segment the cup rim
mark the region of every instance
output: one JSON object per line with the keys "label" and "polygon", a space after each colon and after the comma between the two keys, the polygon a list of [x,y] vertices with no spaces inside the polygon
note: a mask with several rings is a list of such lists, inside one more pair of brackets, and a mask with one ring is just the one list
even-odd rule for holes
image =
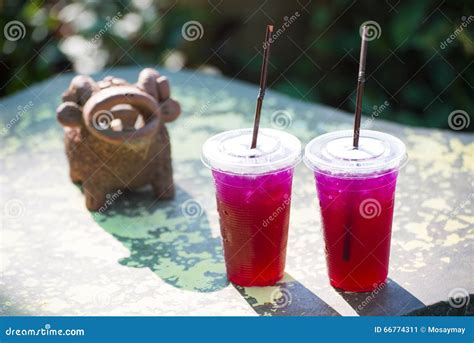
{"label": "cup rim", "polygon": [[290,152],[274,161],[264,161],[253,163],[248,163],[254,156],[237,156],[234,161],[222,160],[222,156],[217,155],[215,149],[208,147],[212,144],[228,136],[236,137],[240,134],[248,134],[252,132],[253,128],[244,128],[225,131],[217,134],[207,139],[203,145],[201,152],[201,161],[209,169],[226,173],[238,175],[261,175],[270,174],[277,171],[293,168],[302,161],[302,155],[301,142],[297,137],[284,131],[267,128],[260,128],[259,134],[263,133],[273,137],[277,137],[281,146],[285,144],[289,147],[293,146]]}
{"label": "cup rim", "polygon": [[366,165],[362,164],[358,165],[357,160],[344,160],[346,164],[338,163],[343,159],[336,159],[333,161],[327,161],[317,155],[311,150],[315,144],[320,144],[318,152],[321,152],[321,146],[325,143],[330,142],[331,138],[335,139],[352,137],[352,130],[340,130],[321,135],[313,139],[306,145],[303,160],[307,167],[314,171],[317,171],[324,174],[337,176],[343,178],[365,178],[371,175],[381,176],[390,172],[395,169],[400,170],[408,163],[408,156],[405,144],[398,138],[392,135],[378,131],[368,130],[360,130],[360,137],[375,139],[385,140],[390,143],[390,147],[395,147],[398,149],[392,158],[378,161],[375,157],[370,164]]}

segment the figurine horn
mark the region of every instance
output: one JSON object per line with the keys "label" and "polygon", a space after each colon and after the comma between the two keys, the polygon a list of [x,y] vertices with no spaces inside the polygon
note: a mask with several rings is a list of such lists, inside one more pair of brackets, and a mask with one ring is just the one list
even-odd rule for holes
{"label": "figurine horn", "polygon": [[157,101],[159,101],[157,88],[156,81],[160,76],[160,74],[154,69],[150,68],[146,68],[140,72],[137,83],[138,88],[139,88],[144,91],[150,95]]}
{"label": "figurine horn", "polygon": [[63,93],[62,98],[63,101],[71,101],[83,106],[96,90],[97,92],[98,87],[94,80],[88,76],[84,75],[79,75],[73,78],[67,91]]}
{"label": "figurine horn", "polygon": [[63,126],[68,127],[75,127],[80,126],[82,118],[82,112],[80,107],[74,102],[66,101],[61,104],[57,109],[57,119]]}

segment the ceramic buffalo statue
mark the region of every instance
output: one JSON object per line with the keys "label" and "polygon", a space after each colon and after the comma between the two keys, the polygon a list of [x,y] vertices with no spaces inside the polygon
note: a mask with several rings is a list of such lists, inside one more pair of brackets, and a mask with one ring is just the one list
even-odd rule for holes
{"label": "ceramic buffalo statue", "polygon": [[170,88],[168,80],[153,69],[147,68],[140,72],[137,83],[131,84],[122,79],[109,76],[97,82],[87,76],[80,75],[73,78],[68,89],[62,96],[63,101],[57,110],[57,119],[64,128],[66,153],[69,161],[71,180],[75,183],[82,183],[87,209],[94,211],[102,210],[110,194],[118,190],[133,189],[148,185],[152,186],[155,196],[159,199],[168,199],[174,196],[170,142],[165,123],[175,120],[180,114],[180,104],[170,98]]}

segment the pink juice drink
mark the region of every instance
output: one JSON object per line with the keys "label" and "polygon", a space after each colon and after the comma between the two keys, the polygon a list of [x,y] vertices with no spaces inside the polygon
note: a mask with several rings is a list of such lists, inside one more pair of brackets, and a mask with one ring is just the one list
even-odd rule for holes
{"label": "pink juice drink", "polygon": [[211,168],[216,189],[216,195],[227,273],[230,281],[241,286],[265,286],[274,284],[282,278],[284,274],[290,212],[293,169],[300,160],[301,145],[297,138],[281,131],[266,129],[260,129],[257,149],[250,149],[252,129],[243,129],[224,132],[209,139],[203,146],[203,162]]}
{"label": "pink juice drink", "polygon": [[354,150],[352,146],[352,131],[339,131],[320,136],[309,143],[305,152],[305,161],[314,172],[321,213],[328,271],[331,285],[346,291],[359,292],[371,291],[386,280],[388,272],[392,223],[396,183],[399,169],[406,157],[405,145],[398,139],[385,133],[362,130],[360,137],[359,149]]}
{"label": "pink juice drink", "polygon": [[326,249],[328,271],[331,285],[337,288],[349,291],[369,291],[385,281],[388,273],[392,221],[396,180],[398,172],[394,170],[384,175],[374,175],[363,178],[338,178],[315,171],[315,176],[321,211],[321,215]]}
{"label": "pink juice drink", "polygon": [[230,281],[240,285],[251,286],[261,286],[275,283],[282,278],[284,273],[290,211],[291,192],[293,169],[287,169],[270,174],[253,177],[228,174],[217,171],[213,171],[216,188],[217,207],[219,214],[227,270]]}

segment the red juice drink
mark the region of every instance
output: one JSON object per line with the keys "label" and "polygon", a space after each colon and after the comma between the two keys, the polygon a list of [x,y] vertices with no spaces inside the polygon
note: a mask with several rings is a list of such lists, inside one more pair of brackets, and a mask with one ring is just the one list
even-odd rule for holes
{"label": "red juice drink", "polygon": [[247,286],[260,286],[273,284],[282,278],[284,272],[290,210],[291,192],[293,168],[259,176],[237,175],[228,174],[218,171],[213,171],[216,188],[217,207],[220,219],[221,232],[224,245],[224,252],[229,280],[237,284]]}
{"label": "red juice drink", "polygon": [[352,145],[352,131],[339,131],[320,136],[310,142],[305,151],[305,162],[314,172],[322,219],[326,258],[330,282],[332,286],[346,291],[357,292],[371,291],[386,281],[388,272],[392,223],[396,183],[399,169],[406,158],[405,146],[400,140],[390,135],[374,131],[362,130],[360,135],[359,148],[355,150]]}
{"label": "red juice drink", "polygon": [[203,147],[203,162],[211,168],[216,190],[216,195],[227,273],[230,281],[240,286],[265,286],[274,284],[282,278],[284,274],[290,212],[292,180],[294,166],[300,161],[301,145],[297,138],[285,132],[269,129],[260,129],[257,149],[250,149],[252,129],[243,129],[224,132],[208,139]]}

